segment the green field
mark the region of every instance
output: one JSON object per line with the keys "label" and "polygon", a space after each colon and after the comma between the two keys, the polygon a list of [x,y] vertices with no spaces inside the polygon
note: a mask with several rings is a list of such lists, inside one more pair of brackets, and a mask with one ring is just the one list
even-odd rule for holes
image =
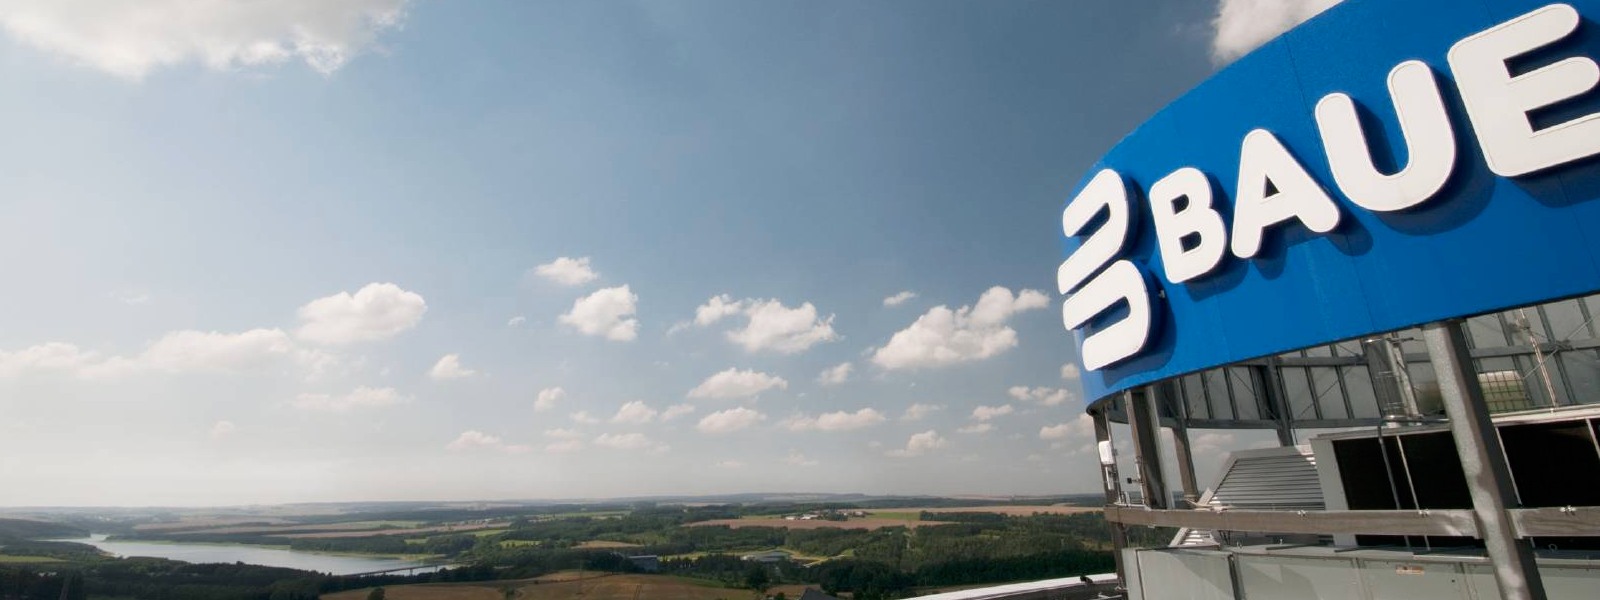
{"label": "green field", "polygon": [[66,562],[60,559],[43,556],[9,555],[0,554],[0,564],[29,564]]}

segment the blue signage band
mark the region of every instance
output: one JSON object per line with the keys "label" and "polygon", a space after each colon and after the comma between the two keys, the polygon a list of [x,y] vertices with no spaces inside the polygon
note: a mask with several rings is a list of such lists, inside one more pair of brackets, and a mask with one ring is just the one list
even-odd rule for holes
{"label": "blue signage band", "polygon": [[1092,402],[1133,387],[1242,361],[1441,320],[1600,292],[1600,28],[1600,0],[1555,3],[1520,0],[1347,0],[1227,67],[1141,125],[1094,165],[1062,210],[1065,256],[1057,273],[1063,324],[1078,340],[1085,394]]}

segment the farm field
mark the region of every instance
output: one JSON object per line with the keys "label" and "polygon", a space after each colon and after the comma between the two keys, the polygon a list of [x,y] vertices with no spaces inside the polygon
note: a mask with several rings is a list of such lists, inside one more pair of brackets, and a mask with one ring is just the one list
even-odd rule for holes
{"label": "farm field", "polygon": [[866,511],[874,516],[891,514],[898,515],[906,514],[917,515],[923,512],[948,513],[995,513],[1011,516],[1029,516],[1033,514],[1073,514],[1101,512],[1101,507],[1093,507],[1062,505],[996,505],[992,506],[958,507],[910,507],[902,508],[870,509]]}
{"label": "farm field", "polygon": [[[634,600],[642,597],[657,600],[743,600],[756,597],[753,590],[723,587],[691,579],[659,575],[591,575],[579,580],[574,572],[562,572],[532,580],[453,584],[421,584],[385,587],[385,600],[506,600],[505,589],[515,590],[511,597],[520,600],[567,600],[578,597],[588,600]],[[363,589],[324,595],[327,600],[365,600],[369,590]],[[778,586],[769,590],[768,595],[783,592],[790,598],[798,598],[805,586]]]}
{"label": "farm field", "polygon": [[944,524],[940,522],[927,522],[913,519],[875,518],[854,518],[844,521],[812,520],[808,521],[765,518],[742,518],[740,519],[718,519],[691,523],[686,526],[727,526],[734,529],[749,527],[762,527],[785,528],[798,530],[821,529],[851,529],[872,530],[890,527],[906,527],[913,528],[922,526]]}

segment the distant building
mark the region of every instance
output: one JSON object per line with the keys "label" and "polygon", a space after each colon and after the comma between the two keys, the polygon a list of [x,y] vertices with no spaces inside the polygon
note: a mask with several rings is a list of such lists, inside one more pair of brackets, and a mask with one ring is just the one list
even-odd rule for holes
{"label": "distant building", "polygon": [[635,567],[644,572],[652,573],[660,571],[660,560],[658,555],[639,555],[637,556],[628,556],[626,557]]}
{"label": "distant building", "polygon": [[771,550],[762,552],[743,555],[740,558],[745,561],[751,561],[763,563],[773,563],[791,559],[791,553],[783,550]]}

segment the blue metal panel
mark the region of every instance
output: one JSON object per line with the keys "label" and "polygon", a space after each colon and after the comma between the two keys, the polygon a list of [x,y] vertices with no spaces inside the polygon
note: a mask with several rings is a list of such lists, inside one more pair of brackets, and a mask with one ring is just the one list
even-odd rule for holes
{"label": "blue metal panel", "polygon": [[[1123,175],[1140,194],[1133,203],[1142,214],[1128,257],[1144,269],[1157,289],[1155,330],[1145,352],[1082,378],[1087,398],[1097,399],[1134,386],[1208,368],[1313,345],[1600,290],[1600,160],[1591,158],[1524,177],[1505,179],[1489,171],[1450,74],[1445,54],[1458,40],[1550,3],[1531,0],[1348,0],[1227,67],[1153,117],[1112,149],[1088,174],[1110,167]],[[1179,167],[1193,166],[1212,176],[1216,205],[1230,225],[1241,140],[1256,127],[1274,132],[1340,205],[1344,218],[1335,232],[1321,236],[1292,223],[1269,229],[1262,255],[1247,261],[1228,255],[1216,271],[1181,285],[1166,281],[1142,191]],[[1392,153],[1387,171],[1406,163],[1406,150],[1386,84],[1390,68],[1413,58],[1433,67],[1450,112],[1457,140],[1457,167],[1443,190],[1424,205],[1399,213],[1377,214],[1354,205],[1336,188],[1312,114],[1317,101],[1330,92],[1346,92],[1365,108],[1366,126],[1379,154]],[[1555,47],[1555,58],[1577,54],[1600,59],[1600,0],[1567,1],[1584,17],[1576,35]],[[1600,93],[1593,90],[1538,117],[1561,121],[1600,110]],[[1066,255],[1081,241],[1065,238]],[[1080,346],[1086,331],[1076,331]]]}

